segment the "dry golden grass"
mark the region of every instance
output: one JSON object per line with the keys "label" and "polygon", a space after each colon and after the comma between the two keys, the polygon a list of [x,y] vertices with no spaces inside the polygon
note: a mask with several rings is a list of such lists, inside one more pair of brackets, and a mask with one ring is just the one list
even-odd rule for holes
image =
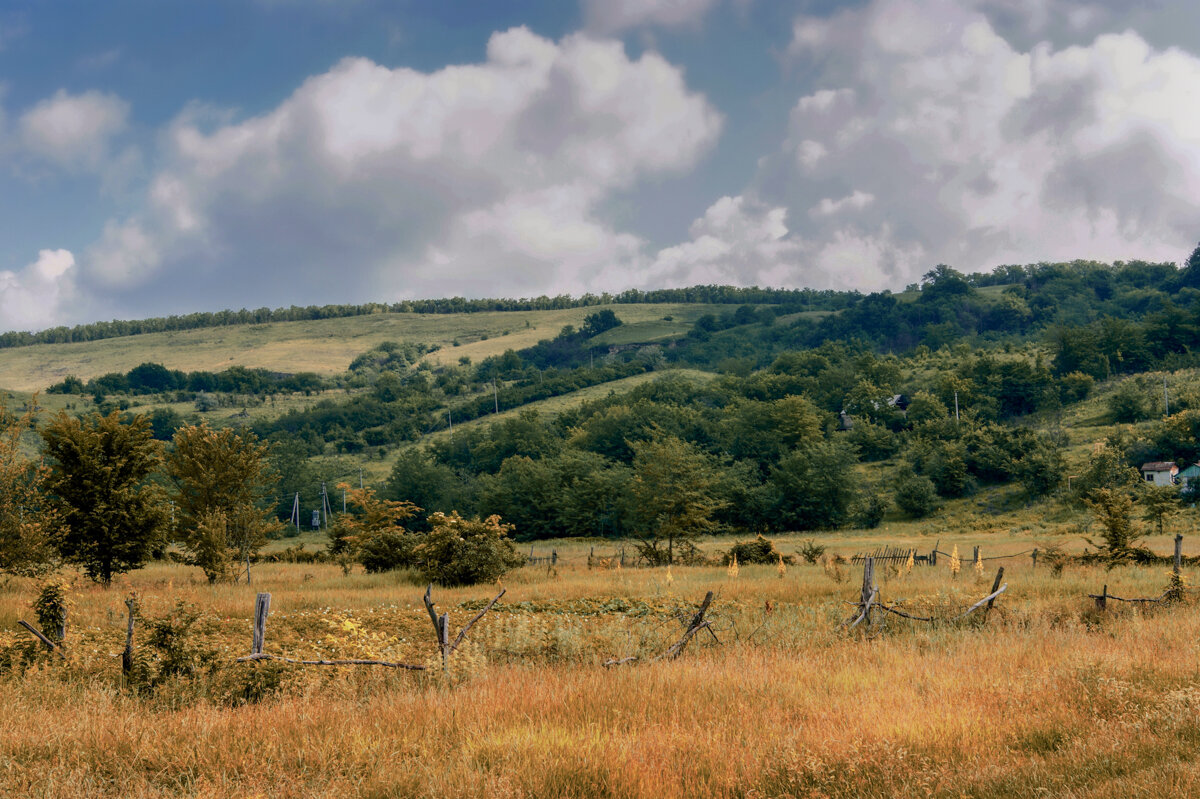
{"label": "dry golden grass", "polygon": [[[266,651],[293,655],[378,656],[434,664],[432,637],[418,587],[403,575],[346,575],[329,565],[265,565],[255,569],[255,585],[207,585],[193,568],[159,565],[134,573],[109,590],[76,582],[68,643],[73,661],[0,676],[0,796],[266,796],[593,797],[1169,796],[1197,787],[1200,740],[1200,610],[1193,604],[1141,611],[1123,606],[1102,616],[1084,596],[1104,584],[1124,596],[1155,595],[1167,582],[1162,568],[1070,568],[1057,580],[1022,556],[1005,562],[1009,589],[985,623],[924,625],[892,618],[866,636],[837,630],[857,589],[858,570],[846,566],[847,582],[834,582],[819,565],[741,566],[735,578],[723,566],[663,569],[587,569],[588,542],[551,542],[562,558],[556,570],[528,567],[507,577],[501,607],[480,622],[447,676],[375,669],[275,667],[282,689],[257,704],[230,706],[213,686],[234,684],[267,665],[233,664],[249,647],[253,595],[261,589],[273,593]],[[212,651],[213,674],[140,696],[122,688],[117,657],[123,639],[125,590],[137,589],[152,616],[181,598],[205,610],[200,641]],[[990,561],[982,582],[967,569],[954,581],[946,568],[917,566],[909,575],[879,569],[883,600],[947,612],[987,593],[996,563]],[[711,589],[719,592],[711,613],[721,645],[700,636],[677,662],[646,662],[680,635],[676,614]],[[495,586],[434,591],[456,628],[496,590]],[[0,591],[0,628],[27,617],[32,585],[13,579]],[[833,537],[832,549],[845,553],[880,542],[926,541],[916,525],[883,535]],[[961,552],[984,540],[994,555],[1023,550],[1030,538],[992,533],[993,538],[956,537]],[[604,658],[637,654],[643,660],[617,668],[601,668]]]}

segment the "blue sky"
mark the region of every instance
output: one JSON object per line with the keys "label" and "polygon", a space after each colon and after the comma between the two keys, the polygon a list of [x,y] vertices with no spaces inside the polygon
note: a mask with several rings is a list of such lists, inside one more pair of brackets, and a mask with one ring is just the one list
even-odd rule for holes
{"label": "blue sky", "polygon": [[0,330],[225,308],[356,302],[445,295],[516,296],[714,283],[873,290],[902,288],[939,262],[972,272],[1000,264],[1070,259],[1181,261],[1200,234],[1200,13],[1189,3],[1112,0],[870,0],[854,3],[741,0],[416,1],[0,2]]}

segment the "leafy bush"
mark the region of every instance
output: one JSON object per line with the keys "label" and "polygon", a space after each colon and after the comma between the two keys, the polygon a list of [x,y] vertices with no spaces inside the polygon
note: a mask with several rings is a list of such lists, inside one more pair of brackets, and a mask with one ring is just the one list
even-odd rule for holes
{"label": "leafy bush", "polygon": [[410,567],[414,561],[414,549],[419,539],[419,535],[400,529],[393,529],[380,531],[364,539],[359,546],[357,559],[368,573],[377,573]]}
{"label": "leafy bush", "polygon": [[913,518],[921,518],[932,512],[937,506],[938,495],[933,482],[926,477],[914,474],[911,470],[903,470],[895,483],[895,502],[902,512]]}
{"label": "leafy bush", "polygon": [[455,511],[449,515],[437,512],[430,515],[428,520],[432,528],[414,548],[413,553],[415,564],[426,580],[449,586],[467,585],[493,581],[506,572],[524,563],[525,559],[516,549],[510,537],[512,526],[502,523],[499,516],[491,516],[484,520],[476,518],[464,519]]}
{"label": "leafy bush", "polygon": [[1146,396],[1135,380],[1125,380],[1120,385],[1109,397],[1107,403],[1109,411],[1113,420],[1118,423],[1136,423],[1149,418],[1150,412]]}
{"label": "leafy bush", "polygon": [[144,643],[158,654],[158,681],[170,676],[190,677],[195,675],[210,654],[196,641],[196,626],[202,615],[196,607],[179,601],[168,615],[157,618],[147,618],[145,622],[149,632]]}
{"label": "leafy bush", "polygon": [[815,542],[815,540],[810,538],[802,542],[801,548],[798,552],[805,561],[811,564],[816,564],[826,551],[826,547]]}
{"label": "leafy bush", "polygon": [[[730,550],[722,556],[721,563],[727,566],[736,558],[737,562],[742,565],[753,564],[764,564],[773,565],[778,563],[781,557],[786,565],[796,562],[794,557],[781,555],[775,548],[773,542],[759,534],[753,541],[745,542],[736,542]],[[809,561],[815,563],[815,558]],[[825,551],[822,546],[821,552]]]}
{"label": "leafy bush", "polygon": [[888,502],[878,489],[868,489],[860,497],[855,507],[850,523],[855,527],[863,529],[874,529],[879,526],[888,507]]}

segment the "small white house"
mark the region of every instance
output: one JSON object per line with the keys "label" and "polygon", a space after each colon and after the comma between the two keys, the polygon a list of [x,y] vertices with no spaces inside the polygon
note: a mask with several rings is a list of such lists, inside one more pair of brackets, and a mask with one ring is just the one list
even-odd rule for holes
{"label": "small white house", "polygon": [[1141,468],[1141,472],[1145,481],[1156,486],[1171,486],[1175,484],[1175,477],[1179,471],[1177,465],[1173,462],[1147,462]]}

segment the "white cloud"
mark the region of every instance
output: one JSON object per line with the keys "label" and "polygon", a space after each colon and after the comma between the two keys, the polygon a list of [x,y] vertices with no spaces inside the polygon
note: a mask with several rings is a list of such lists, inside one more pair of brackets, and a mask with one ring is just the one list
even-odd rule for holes
{"label": "white cloud", "polygon": [[714,203],[690,228],[691,240],[679,245],[662,249],[641,277],[640,284],[648,286],[676,286],[706,283],[777,286],[788,282],[807,248],[805,244],[790,234],[786,223],[787,211],[781,207],[769,207],[744,196],[725,196]]}
{"label": "white cloud", "polygon": [[653,52],[632,61],[619,43],[574,34],[556,43],[519,28],[492,35],[484,63],[450,66],[429,74],[353,57],[306,81],[283,104],[260,116],[236,122],[199,107],[183,112],[170,129],[142,211],[126,220],[114,220],[82,260],[87,272],[116,287],[208,304],[307,302],[383,296],[579,291],[594,287],[600,275],[631,268],[643,243],[605,223],[596,209],[616,191],[629,189],[648,175],[686,171],[711,147],[721,130],[721,117],[703,97],[687,89],[681,71]]}
{"label": "white cloud", "polygon": [[856,190],[852,194],[836,200],[829,198],[822,198],[818,204],[809,211],[811,216],[831,216],[846,211],[862,210],[873,203],[876,198],[872,194]]}
{"label": "white cloud", "polygon": [[652,25],[671,28],[697,26],[718,0],[584,0],[584,14],[590,29],[605,33],[611,33],[638,27]]}
{"label": "white cloud", "polygon": [[[1074,258],[1179,260],[1191,249],[1200,212],[1200,116],[1196,112],[1200,57],[1178,49],[1154,49],[1135,32],[1101,35],[1079,45],[1057,48],[1045,42],[1023,49],[1001,36],[991,21],[1004,1],[960,3],[949,0],[874,0],[865,7],[824,18],[798,18],[789,55],[819,75],[816,88],[793,106],[788,137],[778,154],[763,160],[760,177],[745,192],[768,205],[790,209],[807,258],[789,274],[794,284],[900,287],[940,261],[973,271],[1004,263]],[[1082,26],[1094,18],[1078,9],[1066,19]],[[1045,25],[1061,17],[1056,5]]]}
{"label": "white cloud", "polygon": [[75,260],[71,252],[65,249],[51,250],[40,250],[37,260],[18,272],[6,270],[0,272],[0,330],[39,329],[60,321],[60,317],[75,296]]}
{"label": "white cloud", "polygon": [[51,97],[38,103],[21,115],[17,123],[21,146],[28,152],[67,169],[93,171],[100,169],[109,155],[112,138],[126,129],[129,110],[129,104],[115,95],[93,91],[73,95],[62,89]]}

